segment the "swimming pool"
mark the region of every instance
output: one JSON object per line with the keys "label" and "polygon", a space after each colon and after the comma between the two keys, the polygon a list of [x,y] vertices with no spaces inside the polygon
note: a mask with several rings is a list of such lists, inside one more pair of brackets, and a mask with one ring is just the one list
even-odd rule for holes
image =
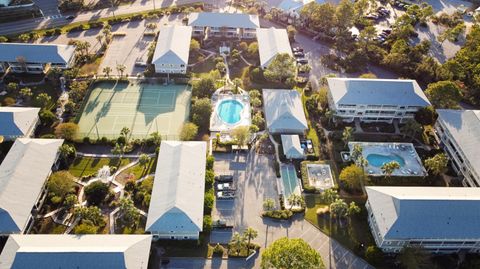
{"label": "swimming pool", "polygon": [[281,168],[281,176],[284,189],[284,196],[286,199],[291,196],[291,194],[295,193],[295,190],[299,188],[298,186],[298,182],[295,170],[295,167],[291,165],[282,165]]}
{"label": "swimming pool", "polygon": [[395,161],[399,163],[401,167],[405,166],[405,160],[401,157],[397,155],[393,154],[388,155],[376,154],[369,154],[366,158],[370,166],[380,167],[384,165],[383,164],[390,162]]}
{"label": "swimming pool", "polygon": [[228,124],[234,124],[238,123],[241,119],[241,113],[244,107],[243,104],[236,100],[228,99],[230,100],[224,100],[218,105],[217,112],[218,115],[222,121]]}

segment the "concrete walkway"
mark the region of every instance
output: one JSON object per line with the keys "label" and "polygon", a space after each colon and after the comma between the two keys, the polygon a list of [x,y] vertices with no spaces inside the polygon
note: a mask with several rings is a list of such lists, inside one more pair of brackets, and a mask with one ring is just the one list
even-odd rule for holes
{"label": "concrete walkway", "polygon": [[[78,152],[77,151],[76,156],[86,157],[101,158],[120,158],[120,156],[121,155],[109,154],[98,154],[86,153]],[[139,158],[141,154],[124,154],[122,155],[121,156],[123,158]],[[152,157],[155,158],[156,156],[155,152],[150,154],[145,154],[147,155],[152,158]]]}

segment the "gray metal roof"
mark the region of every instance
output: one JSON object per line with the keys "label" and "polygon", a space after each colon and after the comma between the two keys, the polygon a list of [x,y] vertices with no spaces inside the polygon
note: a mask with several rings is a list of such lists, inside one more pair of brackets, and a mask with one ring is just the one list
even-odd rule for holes
{"label": "gray metal roof", "polygon": [[189,20],[188,25],[192,26],[211,27],[223,27],[244,28],[248,28],[252,29],[259,28],[260,24],[258,15],[253,15],[241,13],[217,13],[203,12],[201,13],[191,13],[189,16]]}
{"label": "gray metal roof", "polygon": [[21,136],[25,136],[29,130],[31,130],[33,126],[35,126],[38,121],[38,114],[41,108],[21,107],[0,107],[0,135],[4,136],[7,139]]}
{"label": "gray metal roof", "polygon": [[477,175],[480,175],[480,159],[478,157],[480,142],[480,110],[458,110],[438,109],[437,112],[439,116],[438,120],[444,125],[455,141],[457,145],[458,145]]}
{"label": "gray metal roof", "polygon": [[40,44],[16,43],[0,43],[0,62],[17,62],[19,57],[23,57],[27,63],[46,63],[67,64],[75,54],[75,46],[71,45]]}
{"label": "gray metal roof", "polygon": [[187,65],[188,63],[189,54],[192,31],[192,27],[188,26],[161,26],[152,62],[154,64],[183,64]]}
{"label": "gray metal roof", "polygon": [[367,187],[368,200],[381,234],[385,239],[426,239],[430,238],[439,239],[480,239],[480,188],[450,187]]}
{"label": "gray metal roof", "polygon": [[32,208],[37,201],[53,165],[56,160],[59,147],[63,144],[63,139],[39,139],[19,138],[15,142],[0,166],[0,233],[13,233],[22,232],[26,225],[31,213]]}
{"label": "gray metal roof", "polygon": [[296,90],[278,89],[263,89],[263,99],[265,116],[268,129],[275,130],[288,129],[299,133],[305,131],[308,127],[300,95]]}
{"label": "gray metal roof", "polygon": [[111,268],[146,269],[148,265],[149,254],[151,245],[151,235],[10,235],[0,257],[0,269],[14,268],[17,269],[28,269],[32,268],[41,269],[66,268],[79,269],[98,269]]}
{"label": "gray metal roof", "polygon": [[284,155],[288,158],[296,158],[300,159],[304,157],[304,151],[301,146],[300,142],[299,135],[281,135],[282,144]]}
{"label": "gray metal roof", "polygon": [[287,32],[285,29],[279,29],[271,28],[267,29],[261,28],[256,28],[259,51],[260,63],[262,67],[266,68],[273,59],[279,54],[286,53],[292,56],[292,51],[289,40]]}
{"label": "gray metal roof", "polygon": [[160,148],[148,214],[146,226],[146,230],[159,233],[182,232],[200,232],[203,228],[203,221],[205,178],[207,147],[206,142],[196,142],[162,141]]}
{"label": "gray metal roof", "polygon": [[332,94],[333,101],[337,104],[379,105],[428,106],[431,104],[430,103],[423,91],[415,80],[385,79],[373,79],[351,78],[328,78],[327,80],[330,93]]}

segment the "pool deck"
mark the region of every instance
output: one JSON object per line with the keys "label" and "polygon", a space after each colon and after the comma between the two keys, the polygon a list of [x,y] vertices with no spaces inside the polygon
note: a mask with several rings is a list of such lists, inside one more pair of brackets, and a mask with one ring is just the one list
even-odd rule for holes
{"label": "pool deck", "polygon": [[[240,126],[251,126],[250,101],[248,94],[214,94],[212,97],[212,102],[213,112],[211,116],[210,123],[210,132],[228,132]],[[243,109],[240,113],[240,120],[234,124],[230,124],[226,122],[221,119],[217,112],[219,106],[222,102],[228,100],[235,100],[239,102],[243,105]]]}
{"label": "pool deck", "polygon": [[[417,176],[422,177],[428,174],[427,173],[412,143],[387,143],[365,142],[349,142],[350,154],[356,144],[360,144],[363,149],[363,156],[368,159],[368,156],[374,154],[384,156],[388,158],[399,158],[403,159],[405,163],[400,169],[396,169],[392,174],[392,176]],[[380,166],[376,166],[369,164],[365,170],[370,176],[384,176]]]}

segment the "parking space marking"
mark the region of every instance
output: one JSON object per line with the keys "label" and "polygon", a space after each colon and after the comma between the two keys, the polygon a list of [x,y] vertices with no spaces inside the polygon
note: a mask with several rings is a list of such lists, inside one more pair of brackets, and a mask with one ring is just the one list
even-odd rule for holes
{"label": "parking space marking", "polygon": [[319,250],[329,241],[324,241],[321,245],[321,246],[317,248],[317,251],[321,251]]}
{"label": "parking space marking", "polygon": [[317,237],[320,236],[320,233],[316,233],[316,235],[311,241],[307,241],[310,245],[314,242]]}
{"label": "parking space marking", "polygon": [[306,230],[301,234],[302,235],[298,237],[302,238],[303,238],[303,237],[306,233],[312,229],[310,225],[307,230]]}

